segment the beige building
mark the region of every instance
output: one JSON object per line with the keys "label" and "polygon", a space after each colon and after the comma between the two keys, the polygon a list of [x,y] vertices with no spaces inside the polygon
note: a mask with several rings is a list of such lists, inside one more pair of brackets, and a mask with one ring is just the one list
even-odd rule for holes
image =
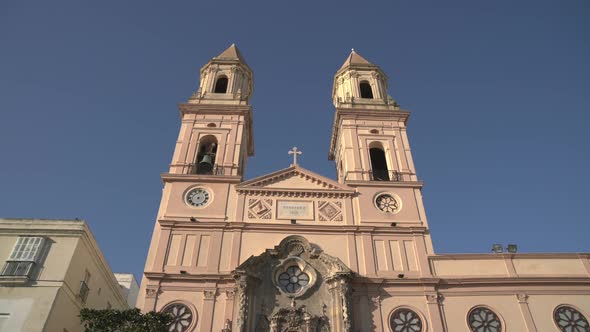
{"label": "beige building", "polygon": [[81,332],[83,329],[78,316],[81,308],[101,308],[127,309],[128,305],[114,276],[86,223],[80,220],[8,219],[0,219],[0,258],[4,260],[0,276],[0,332]]}
{"label": "beige building", "polygon": [[253,112],[249,100],[253,90],[252,71],[236,47],[232,46],[201,68],[199,88],[186,103],[180,104],[180,130],[169,171],[162,175],[164,188],[137,304],[144,311],[157,310],[171,313],[175,319],[169,331],[273,331],[295,331],[494,332],[587,332],[590,309],[590,257],[588,253],[548,254],[504,253],[437,255],[434,251],[421,193],[423,183],[417,174],[406,132],[410,112],[402,109],[387,92],[388,78],[382,70],[353,51],[335,75],[332,96],[335,108],[332,134],[329,157],[337,167],[336,181],[317,174],[296,165],[297,149],[291,150],[294,160],[290,167],[250,180],[243,179],[247,157],[254,155]]}

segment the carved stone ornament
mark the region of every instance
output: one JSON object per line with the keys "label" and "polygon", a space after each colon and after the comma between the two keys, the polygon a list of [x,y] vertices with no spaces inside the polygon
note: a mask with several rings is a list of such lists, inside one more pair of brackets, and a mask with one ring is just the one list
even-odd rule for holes
{"label": "carved stone ornament", "polygon": [[213,300],[215,297],[217,293],[218,292],[214,289],[210,290],[204,290],[204,295],[205,299],[209,300]]}
{"label": "carved stone ornament", "polygon": [[158,293],[158,289],[156,288],[146,288],[146,297],[156,297],[157,293]]}
{"label": "carved stone ornament", "polygon": [[318,201],[318,213],[320,221],[343,221],[342,214],[342,203],[338,201],[334,202],[326,201]]}
{"label": "carved stone ornament", "polygon": [[231,329],[231,320],[227,319],[226,319],[224,323],[224,329],[223,327],[222,332],[229,332],[233,331]]}
{"label": "carved stone ornament", "polygon": [[518,293],[517,296],[519,303],[527,303],[528,299],[529,296],[527,294],[523,293]]}
{"label": "carved stone ornament", "polygon": [[382,298],[380,295],[374,295],[376,296],[371,296],[370,299],[372,303],[376,306],[379,306],[381,304]]}
{"label": "carved stone ornament", "polygon": [[248,199],[248,219],[272,219],[272,214],[273,200],[269,199]]}
{"label": "carved stone ornament", "polygon": [[294,300],[291,307],[279,309],[271,318],[270,327],[270,332],[294,332],[309,331],[318,332],[329,331],[329,325],[327,317],[323,316],[318,316],[308,313],[305,306],[297,308]]}
{"label": "carved stone ornament", "polygon": [[235,294],[235,290],[225,290],[226,298],[226,299],[230,300],[234,300]]}
{"label": "carved stone ornament", "polygon": [[440,304],[443,302],[444,298],[442,294],[438,294],[428,294],[426,295],[427,303],[432,304]]}
{"label": "carved stone ornament", "polygon": [[[352,271],[339,259],[323,252],[319,246],[310,243],[303,236],[293,235],[285,238],[276,246],[267,250],[259,256],[251,256],[233,272],[236,288],[236,320],[233,328],[240,332],[244,332],[251,326],[255,326],[257,331],[267,331],[330,332],[332,323],[326,315],[327,307],[342,321],[337,325],[344,327],[338,331],[352,332],[352,289],[350,283],[353,277]],[[303,303],[299,307],[294,304],[296,299]]]}

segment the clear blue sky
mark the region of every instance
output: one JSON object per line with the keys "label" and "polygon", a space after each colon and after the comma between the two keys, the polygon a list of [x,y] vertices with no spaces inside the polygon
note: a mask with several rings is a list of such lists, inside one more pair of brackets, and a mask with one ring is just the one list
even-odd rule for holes
{"label": "clear blue sky", "polygon": [[5,217],[78,218],[86,219],[114,271],[129,271],[141,275],[161,195],[160,173],[167,171],[179,127],[178,103],[185,101],[198,86],[198,68],[235,41],[254,71],[255,86],[253,99],[256,155],[248,161],[247,179],[289,166],[287,151],[296,144],[303,152],[301,166],[333,178],[334,163],[327,160],[333,112],[330,96],[333,75],[353,48],[389,74],[391,96],[412,113],[408,131],[419,177],[425,181],[424,198],[437,253],[488,252],[492,243],[518,243],[521,252],[589,251],[590,159],[590,2],[582,0],[554,1],[338,1],[154,1],[4,1],[0,5],[0,215]]}

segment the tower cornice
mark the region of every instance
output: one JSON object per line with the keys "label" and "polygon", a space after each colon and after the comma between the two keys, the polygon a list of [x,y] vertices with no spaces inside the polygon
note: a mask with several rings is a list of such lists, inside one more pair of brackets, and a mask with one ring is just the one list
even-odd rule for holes
{"label": "tower cornice", "polygon": [[333,128],[328,159],[330,160],[334,160],[337,140],[343,119],[381,120],[394,121],[402,122],[406,125],[410,115],[410,111],[395,109],[385,109],[381,108],[377,109],[363,108],[336,108],[333,124]]}
{"label": "tower cornice", "polygon": [[254,156],[254,141],[252,123],[252,108],[250,105],[236,104],[204,104],[180,103],[178,106],[181,118],[188,114],[206,114],[235,115],[240,115],[244,116],[244,122],[248,136],[248,143],[247,150],[248,156]]}

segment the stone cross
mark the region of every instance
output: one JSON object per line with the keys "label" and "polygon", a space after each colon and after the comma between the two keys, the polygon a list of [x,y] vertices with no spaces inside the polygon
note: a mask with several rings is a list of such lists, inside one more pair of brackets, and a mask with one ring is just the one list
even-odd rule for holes
{"label": "stone cross", "polygon": [[303,152],[299,151],[297,147],[293,147],[292,150],[289,150],[288,153],[290,156],[292,153],[293,157],[293,165],[297,165],[297,155],[301,155],[302,153]]}

